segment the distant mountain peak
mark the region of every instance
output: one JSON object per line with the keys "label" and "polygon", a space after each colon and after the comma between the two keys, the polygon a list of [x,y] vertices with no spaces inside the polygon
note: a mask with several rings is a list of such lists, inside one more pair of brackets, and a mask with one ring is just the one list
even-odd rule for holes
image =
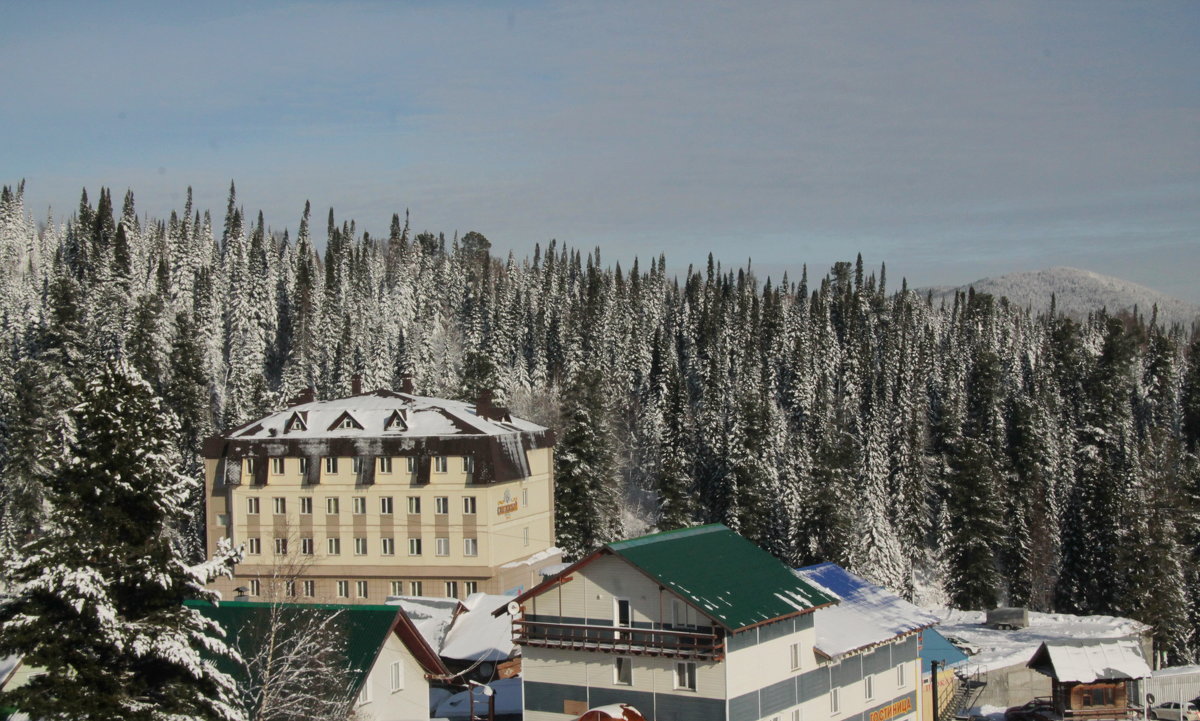
{"label": "distant mountain peak", "polygon": [[1085,317],[1088,313],[1103,307],[1111,313],[1134,310],[1148,321],[1154,306],[1158,306],[1158,319],[1161,324],[1179,323],[1189,326],[1200,317],[1200,307],[1132,282],[1083,269],[1065,266],[1057,266],[1039,270],[1013,273],[993,278],[983,278],[963,286],[925,289],[936,299],[952,299],[955,292],[966,292],[969,288],[998,297],[1005,297],[1015,306],[1032,308],[1036,311],[1048,310],[1053,296],[1057,312],[1079,318]]}

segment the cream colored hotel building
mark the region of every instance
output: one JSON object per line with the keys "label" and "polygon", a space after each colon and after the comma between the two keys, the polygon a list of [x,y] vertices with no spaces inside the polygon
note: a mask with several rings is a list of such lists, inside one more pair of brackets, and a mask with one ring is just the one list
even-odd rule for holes
{"label": "cream colored hotel building", "polygon": [[553,431],[511,416],[484,397],[475,404],[379,390],[336,400],[316,401],[307,393],[282,410],[205,441],[207,547],[210,555],[223,536],[244,547],[246,556],[231,578],[213,584],[229,600],[241,590],[252,598],[272,596],[299,601],[381,603],[389,594],[464,597],[474,592],[514,593],[536,586],[541,568],[561,561],[553,536]]}

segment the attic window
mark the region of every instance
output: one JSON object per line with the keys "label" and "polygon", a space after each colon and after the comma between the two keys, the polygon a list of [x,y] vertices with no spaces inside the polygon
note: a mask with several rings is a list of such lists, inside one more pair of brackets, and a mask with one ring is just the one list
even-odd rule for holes
{"label": "attic window", "polygon": [[347,429],[353,429],[362,430],[363,426],[348,413],[350,412],[345,412],[335,420],[328,430]]}
{"label": "attic window", "polygon": [[408,425],[406,421],[407,411],[395,410],[388,418],[384,426],[384,431],[390,431],[399,432],[408,430]]}
{"label": "attic window", "polygon": [[287,433],[294,431],[307,431],[307,425],[305,415],[299,412],[294,412],[285,424],[284,427],[284,432]]}

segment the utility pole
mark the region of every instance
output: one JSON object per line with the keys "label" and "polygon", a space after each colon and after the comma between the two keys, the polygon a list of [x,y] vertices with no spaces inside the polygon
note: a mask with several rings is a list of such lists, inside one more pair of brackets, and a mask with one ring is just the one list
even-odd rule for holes
{"label": "utility pole", "polygon": [[932,721],[940,721],[940,710],[938,702],[938,690],[939,682],[937,673],[937,669],[939,662],[936,660],[931,660],[930,664],[931,668],[931,676],[932,706],[933,708]]}

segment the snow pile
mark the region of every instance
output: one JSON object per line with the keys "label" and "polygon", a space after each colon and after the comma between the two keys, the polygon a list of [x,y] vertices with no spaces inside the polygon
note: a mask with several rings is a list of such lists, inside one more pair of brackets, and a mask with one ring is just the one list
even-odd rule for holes
{"label": "snow pile", "polygon": [[502,564],[500,568],[515,568],[519,566],[531,566],[553,557],[561,556],[562,552],[560,548],[552,546],[536,553],[526,558]]}
{"label": "snow pile", "polygon": [[506,614],[492,616],[495,610],[503,607],[513,599],[509,596],[477,593],[469,596],[462,604],[467,610],[455,617],[441,647],[440,655],[445,658],[458,660],[499,662],[509,659],[516,648],[512,642],[512,619]]}
{"label": "snow pile", "polygon": [[1078,640],[1049,642],[1037,653],[1034,667],[1041,671],[1047,657],[1056,679],[1061,682],[1092,683],[1100,679],[1137,679],[1149,677],[1152,673],[1136,639],[1120,639]]}
{"label": "snow pile", "polygon": [[1134,638],[1149,630],[1145,624],[1126,618],[1107,616],[1076,616],[1068,614],[1029,613],[1030,624],[1027,628],[1009,631],[992,629],[985,625],[986,613],[982,611],[965,611],[950,609],[931,609],[932,613],[943,618],[938,630],[948,638],[955,638],[980,649],[970,657],[970,668],[984,671],[1028,663],[1041,644],[1084,639],[1111,639]]}
{"label": "snow pile", "polygon": [[460,604],[456,599],[448,598],[389,596],[385,602],[389,605],[397,605],[401,607],[431,648],[436,650],[441,648]]}

